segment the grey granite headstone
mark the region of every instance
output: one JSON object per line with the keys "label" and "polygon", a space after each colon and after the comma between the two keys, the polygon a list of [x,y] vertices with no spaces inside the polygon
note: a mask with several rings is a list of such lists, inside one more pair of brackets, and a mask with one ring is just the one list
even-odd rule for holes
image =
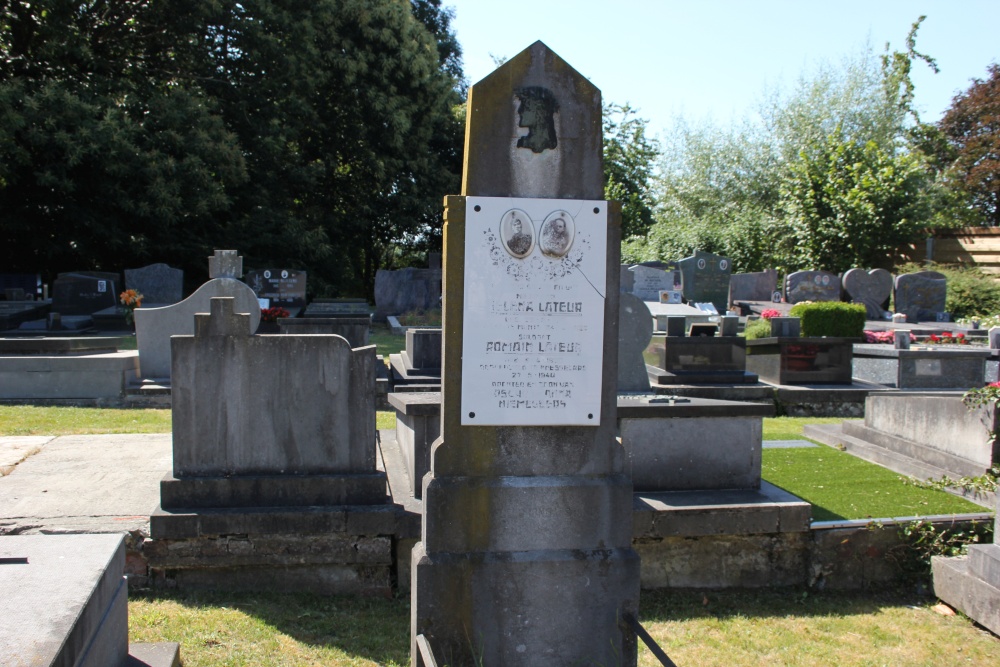
{"label": "grey granite headstone", "polygon": [[917,273],[898,275],[895,280],[894,293],[893,299],[895,312],[906,314],[908,322],[931,321],[936,321],[938,314],[945,312],[946,308],[947,286],[946,276],[938,272],[930,271],[923,271]]}
{"label": "grey granite headstone", "polygon": [[819,302],[824,301],[841,301],[841,282],[838,275],[827,271],[799,271],[788,275],[785,280],[785,299],[787,303],[793,304],[805,301]]}
{"label": "grey granite headstone", "polygon": [[884,306],[892,293],[893,283],[892,274],[884,269],[874,269],[868,272],[863,269],[855,268],[847,271],[843,276],[842,283],[844,290],[853,302],[865,305],[867,318],[871,320],[878,320],[885,319],[885,313]]}
{"label": "grey granite headstone", "polygon": [[728,308],[730,278],[731,274],[731,264],[729,258],[698,250],[693,256],[680,260],[678,263],[682,276],[684,298],[690,303],[704,303],[711,302],[715,307],[717,312],[725,312]]}
{"label": "grey granite headstone", "polygon": [[148,306],[153,304],[168,305],[180,301],[183,297],[183,271],[172,267],[164,263],[156,263],[141,268],[125,270],[125,289],[133,289],[143,295],[143,303]]}
{"label": "grey granite headstone", "polygon": [[258,298],[268,298],[270,307],[281,307],[289,310],[293,318],[306,304],[306,272],[301,270],[271,268],[273,269],[260,269],[247,272],[244,281],[254,292]]}
{"label": "grey granite headstone", "polygon": [[374,289],[376,309],[375,313],[376,319],[383,320],[388,315],[399,315],[412,311],[423,311],[441,308],[441,291],[442,269],[422,269],[408,268],[400,270],[377,270]]}
{"label": "grey granite headstone", "polygon": [[730,275],[730,285],[729,302],[734,303],[738,301],[770,301],[777,285],[777,270],[769,269],[763,272],[736,274]]}
{"label": "grey granite headstone", "polygon": [[641,298],[631,294],[622,294],[619,303],[618,362],[618,392],[648,392],[650,388],[649,378],[643,356],[643,352],[649,344],[653,333],[653,320],[649,310]]}
{"label": "grey granite headstone", "polygon": [[737,336],[738,334],[739,317],[727,315],[721,317],[720,332],[720,336],[728,337]]}
{"label": "grey granite headstone", "polygon": [[671,290],[674,286],[674,275],[663,270],[640,265],[636,265],[629,268],[633,281],[631,293],[643,301],[649,301],[658,302],[660,298],[660,290]]}

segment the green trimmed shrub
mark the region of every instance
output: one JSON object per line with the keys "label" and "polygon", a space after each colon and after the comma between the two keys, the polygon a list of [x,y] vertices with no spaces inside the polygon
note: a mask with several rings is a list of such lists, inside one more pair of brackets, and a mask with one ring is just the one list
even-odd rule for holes
{"label": "green trimmed shrub", "polygon": [[771,333],[771,324],[769,320],[761,318],[747,323],[744,331],[744,335],[747,340],[752,340],[770,337]]}
{"label": "green trimmed shrub", "polygon": [[862,337],[866,320],[866,309],[864,305],[839,302],[814,302],[794,305],[790,311],[791,316],[800,318],[801,330],[801,335],[805,337]]}

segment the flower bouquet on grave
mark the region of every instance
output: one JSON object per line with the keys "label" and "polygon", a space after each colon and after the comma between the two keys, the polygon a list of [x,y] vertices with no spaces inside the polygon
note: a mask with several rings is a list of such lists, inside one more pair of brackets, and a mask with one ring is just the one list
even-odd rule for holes
{"label": "flower bouquet on grave", "polygon": [[279,318],[285,318],[289,316],[289,311],[281,307],[272,307],[261,309],[261,322],[276,323]]}
{"label": "flower bouquet on grave", "polygon": [[968,341],[963,333],[959,333],[955,336],[950,332],[944,332],[939,336],[935,334],[932,334],[922,342],[929,344],[950,344],[965,345],[969,344]]}
{"label": "flower bouquet on grave", "polygon": [[134,313],[135,309],[141,307],[142,300],[144,298],[142,294],[133,289],[127,289],[121,293],[119,298],[123,308],[126,321],[130,326],[134,324]]}
{"label": "flower bouquet on grave", "polygon": [[[866,343],[890,344],[894,344],[894,331],[877,331],[865,330],[863,333]],[[911,342],[917,342],[917,337],[911,333],[909,335]]]}
{"label": "flower bouquet on grave", "polygon": [[775,317],[781,317],[781,312],[776,309],[766,309],[761,312],[761,319],[769,320]]}

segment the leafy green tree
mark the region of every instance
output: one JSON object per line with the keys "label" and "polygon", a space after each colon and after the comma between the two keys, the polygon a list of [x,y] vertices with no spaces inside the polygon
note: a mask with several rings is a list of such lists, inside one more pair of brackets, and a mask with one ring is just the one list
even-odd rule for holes
{"label": "leafy green tree", "polygon": [[[817,178],[831,159],[830,141],[864,148],[872,144],[886,159],[910,153],[912,127],[918,120],[912,110],[911,65],[916,60],[933,61],[915,50],[915,36],[922,18],[911,26],[905,53],[887,50],[880,58],[869,48],[835,67],[825,66],[799,80],[788,95],[775,90],[763,99],[755,115],[746,117],[727,129],[708,124],[692,127],[681,119],[666,137],[656,186],[655,220],[646,239],[629,239],[623,245],[623,256],[629,260],[675,259],[700,249],[728,255],[736,271],[756,271],[768,268],[795,269],[802,258],[803,237],[790,233],[792,213],[801,211],[786,198],[801,191],[788,185],[792,176]],[[859,196],[858,185],[843,177],[828,179],[825,185],[852,188],[852,194],[842,193],[841,200]],[[903,217],[921,216],[927,222],[927,207],[910,207]],[[881,193],[871,193],[870,201],[897,202]],[[822,232],[819,225],[802,225],[799,233]]]}
{"label": "leafy green tree", "polygon": [[873,141],[862,144],[840,138],[834,132],[819,146],[802,152],[800,160],[791,165],[782,193],[794,247],[793,257],[799,267],[840,271],[855,267],[886,266],[890,261],[892,251],[913,238],[923,226],[926,204],[920,195],[924,184],[925,173],[914,156],[889,153]]}
{"label": "leafy green tree", "polygon": [[67,2],[45,0],[33,2],[8,2],[0,5],[0,171],[0,205],[5,242],[0,250],[0,261],[9,271],[42,272],[51,278],[55,272],[83,268],[122,269],[125,262],[170,261],[186,251],[212,217],[229,206],[227,187],[246,178],[242,153],[202,89],[183,81],[183,67],[199,7],[150,2]]}
{"label": "leafy green tree", "polygon": [[655,162],[659,154],[658,142],[647,135],[647,121],[637,116],[636,111],[628,105],[606,104],[603,110],[603,145],[605,192],[605,198],[622,202],[622,238],[645,235],[652,224],[655,202],[652,191],[652,179]]}
{"label": "leafy green tree", "polygon": [[953,187],[960,204],[958,208],[973,213],[972,222],[994,226],[1000,225],[1000,65],[994,63],[987,68],[989,75],[985,80],[975,79],[969,89],[954,98],[951,106],[939,123],[939,130],[948,144],[935,152],[948,163],[945,169],[945,180]]}

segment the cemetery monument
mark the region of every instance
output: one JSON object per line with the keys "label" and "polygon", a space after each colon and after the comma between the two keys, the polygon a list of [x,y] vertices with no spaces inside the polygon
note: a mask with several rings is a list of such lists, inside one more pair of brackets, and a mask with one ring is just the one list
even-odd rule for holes
{"label": "cemetery monument", "polygon": [[[414,665],[425,665],[421,651],[429,646],[439,663],[503,665],[636,664],[636,640],[624,619],[638,611],[639,558],[631,546],[632,487],[623,450],[615,439],[620,205],[603,200],[601,92],[538,41],[470,89],[462,196],[446,198],[444,241],[444,356],[442,362],[442,436],[433,444],[431,470],[423,479],[424,512],[421,539],[412,552],[411,656]],[[503,243],[502,224],[510,210],[531,224],[538,245],[521,258]]]}

